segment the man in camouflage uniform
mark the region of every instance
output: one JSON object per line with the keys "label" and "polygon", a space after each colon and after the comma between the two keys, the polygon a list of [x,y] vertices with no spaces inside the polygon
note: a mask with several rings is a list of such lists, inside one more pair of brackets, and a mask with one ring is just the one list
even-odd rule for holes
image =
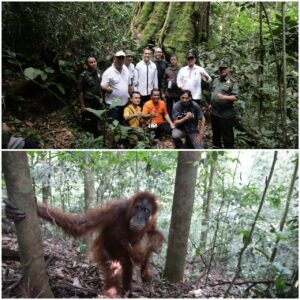
{"label": "man in camouflage uniform", "polygon": [[97,110],[101,110],[101,89],[100,85],[101,81],[101,76],[100,72],[97,68],[97,62],[94,56],[90,56],[86,58],[87,70],[83,72],[80,76],[78,87],[80,104],[80,108],[82,116],[84,130],[93,133],[94,137],[99,136],[98,125],[99,118],[93,113],[87,111],[86,108],[91,108]]}
{"label": "man in camouflage uniform", "polygon": [[234,103],[238,98],[239,90],[237,80],[229,75],[230,70],[230,66],[228,60],[220,60],[218,67],[218,71],[219,75],[214,80],[212,86],[212,92],[211,99],[209,107],[211,110],[211,120],[213,135],[213,142],[214,146],[218,148],[222,148],[222,140],[223,142],[224,148],[229,148],[229,149],[234,147],[234,135],[233,128],[235,124],[235,118]]}

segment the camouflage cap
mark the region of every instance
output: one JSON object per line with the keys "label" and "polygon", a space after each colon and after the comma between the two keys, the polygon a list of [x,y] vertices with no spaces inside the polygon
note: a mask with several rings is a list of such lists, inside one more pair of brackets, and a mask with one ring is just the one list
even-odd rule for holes
{"label": "camouflage cap", "polygon": [[134,57],[135,55],[135,53],[134,52],[130,50],[126,50],[126,57],[130,57],[128,56]]}
{"label": "camouflage cap", "polygon": [[224,59],[223,59],[221,60],[220,60],[218,65],[219,69],[221,66],[223,68],[230,67],[230,64],[228,60]]}

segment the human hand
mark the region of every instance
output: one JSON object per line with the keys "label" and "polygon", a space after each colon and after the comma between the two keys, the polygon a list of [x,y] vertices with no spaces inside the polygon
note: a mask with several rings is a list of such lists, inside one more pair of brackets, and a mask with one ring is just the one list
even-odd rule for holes
{"label": "human hand", "polygon": [[195,138],[194,140],[196,144],[200,144],[201,140],[202,142],[202,137],[199,133]]}
{"label": "human hand", "polygon": [[175,129],[176,127],[174,123],[171,123],[170,125],[172,129]]}
{"label": "human hand", "polygon": [[143,113],[142,112],[138,112],[134,115],[137,117],[142,117],[143,115]]}
{"label": "human hand", "polygon": [[111,86],[110,85],[105,88],[106,93],[112,93],[113,90]]}
{"label": "human hand", "polygon": [[2,123],[2,130],[9,132],[11,132],[11,128],[5,123]]}
{"label": "human hand", "polygon": [[202,78],[203,76],[206,81],[208,77],[207,76],[203,71],[200,71],[200,74]]}
{"label": "human hand", "polygon": [[192,119],[194,117],[193,113],[189,112],[188,112],[185,117],[186,119],[187,120]]}

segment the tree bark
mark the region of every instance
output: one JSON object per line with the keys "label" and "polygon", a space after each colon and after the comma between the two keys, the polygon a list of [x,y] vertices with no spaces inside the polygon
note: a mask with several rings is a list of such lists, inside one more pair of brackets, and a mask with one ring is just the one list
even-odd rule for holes
{"label": "tree bark", "polygon": [[194,201],[196,180],[198,167],[199,152],[193,151],[181,151],[178,156],[178,160],[176,174],[175,189],[172,210],[172,214],[169,234],[167,255],[164,276],[171,282],[179,282],[183,280],[185,259],[187,251],[188,237],[189,233]]}
{"label": "tree bark", "polygon": [[142,5],[137,3],[137,13],[131,24],[131,36],[139,43],[139,47],[142,49],[148,46],[160,46],[164,51],[168,57],[173,53],[176,52],[180,64],[185,64],[185,57],[186,53],[189,49],[197,47],[202,42],[208,40],[209,28],[210,2],[147,2]]}
{"label": "tree bark", "polygon": [[22,295],[23,297],[38,298],[54,298],[48,282],[48,277],[46,273],[46,268],[42,246],[42,239],[37,214],[37,209],[32,188],[32,184],[26,152],[3,152],[3,170],[9,198],[15,204],[17,208],[25,212],[26,216],[24,220],[16,222],[15,223],[20,256],[22,266],[24,269],[24,275],[21,283],[23,288],[19,290],[26,291],[27,295]]}

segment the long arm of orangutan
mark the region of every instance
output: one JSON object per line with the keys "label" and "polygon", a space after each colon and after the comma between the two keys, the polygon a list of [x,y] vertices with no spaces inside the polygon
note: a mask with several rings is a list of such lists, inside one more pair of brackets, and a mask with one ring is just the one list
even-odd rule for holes
{"label": "long arm of orangutan", "polygon": [[103,207],[98,207],[94,208],[83,214],[77,214],[65,213],[59,209],[51,208],[43,204],[38,204],[38,216],[62,228],[67,233],[72,236],[77,237],[84,235],[89,232],[95,230],[99,229],[115,222],[118,216],[118,209],[121,203],[119,202],[110,203]]}
{"label": "long arm of orangutan", "polygon": [[[98,229],[113,222],[117,219],[118,209],[120,203],[119,201],[110,203],[107,206],[94,208],[84,214],[77,214],[65,213],[61,210],[54,208],[49,207],[46,205],[37,202],[37,212],[39,217],[52,223],[60,227],[68,234],[72,236],[77,237],[84,235],[88,232]],[[7,217],[15,221],[20,221],[27,216],[21,211],[12,203],[10,199],[6,199],[5,202],[6,205],[5,210]]]}

